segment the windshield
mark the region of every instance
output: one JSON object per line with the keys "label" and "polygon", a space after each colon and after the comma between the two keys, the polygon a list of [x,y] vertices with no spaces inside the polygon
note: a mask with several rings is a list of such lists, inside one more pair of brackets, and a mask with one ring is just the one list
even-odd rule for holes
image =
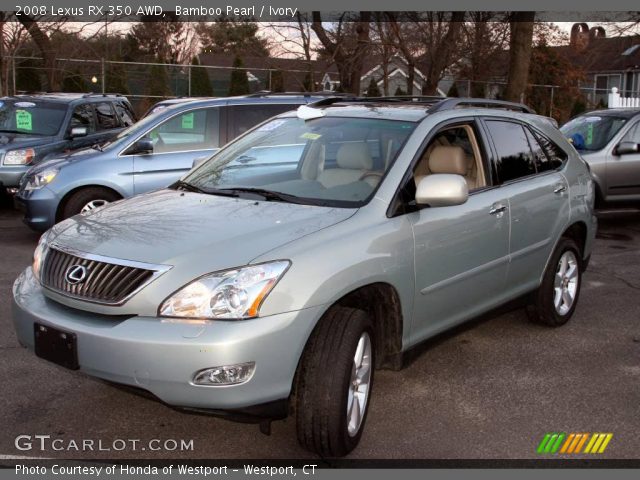
{"label": "windshield", "polygon": [[299,203],[343,207],[356,207],[365,204],[373,193],[415,126],[413,122],[375,119],[323,117],[305,121],[298,118],[276,118],[258,127],[220,152],[184,178],[182,184],[197,191],[218,194],[238,194],[254,191],[265,198]]}
{"label": "windshield", "polygon": [[565,136],[572,141],[573,145],[577,150],[590,151],[602,150],[609,142],[620,130],[627,120],[627,118],[608,115],[599,116],[595,115],[586,115],[575,118],[567,123],[560,129]]}
{"label": "windshield", "polygon": [[67,111],[67,105],[61,103],[42,101],[28,101],[0,99],[0,133],[10,133],[26,135],[49,136],[56,135],[60,130]]}

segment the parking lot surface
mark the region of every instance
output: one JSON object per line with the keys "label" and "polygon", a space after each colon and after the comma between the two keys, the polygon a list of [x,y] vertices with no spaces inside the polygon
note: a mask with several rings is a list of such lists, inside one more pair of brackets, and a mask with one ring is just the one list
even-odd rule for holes
{"label": "parking lot surface", "polygon": [[[531,324],[517,303],[428,342],[411,356],[411,362],[400,372],[378,371],[365,434],[351,458],[395,459],[503,459],[540,458],[535,450],[546,432],[610,432],[614,435],[606,451],[597,458],[638,458],[640,417],[640,212],[632,211],[601,213],[598,237],[589,269],[583,278],[582,294],[574,318],[564,327],[553,329]],[[263,436],[256,425],[240,424],[213,417],[181,413],[159,403],[41,360],[18,345],[11,321],[11,286],[16,276],[29,264],[38,236],[26,228],[5,198],[0,207],[0,349],[1,415],[0,458],[11,456],[82,458],[314,458],[297,445],[293,419],[273,423],[271,437]],[[50,435],[64,450],[16,450],[14,439],[20,435]],[[193,450],[153,450],[167,440],[192,442]],[[94,439],[94,451],[77,451],[68,445]],[[128,447],[120,452],[113,449],[116,440],[126,440]],[[98,441],[111,450],[98,451]],[[138,440],[134,451],[131,440]]]}

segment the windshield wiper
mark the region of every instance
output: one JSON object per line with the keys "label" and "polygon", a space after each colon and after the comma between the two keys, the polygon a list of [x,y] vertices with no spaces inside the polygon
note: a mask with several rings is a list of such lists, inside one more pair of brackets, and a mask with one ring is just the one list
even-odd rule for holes
{"label": "windshield wiper", "polygon": [[250,187],[236,187],[232,188],[217,189],[216,192],[228,192],[238,197],[242,193],[249,193],[261,196],[267,201],[280,201],[290,203],[304,203],[300,197],[293,195],[260,188]]}
{"label": "windshield wiper", "polygon": [[174,185],[176,189],[180,189],[192,192],[199,193],[210,193],[208,192],[203,190],[196,186],[182,180],[178,180]]}

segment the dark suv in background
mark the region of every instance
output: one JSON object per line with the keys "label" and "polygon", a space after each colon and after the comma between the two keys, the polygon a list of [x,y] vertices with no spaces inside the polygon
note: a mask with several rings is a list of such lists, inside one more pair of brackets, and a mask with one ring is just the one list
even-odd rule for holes
{"label": "dark suv in background", "polygon": [[119,95],[101,94],[52,93],[13,96],[0,98],[0,187],[15,191],[19,185],[21,178],[30,167],[53,154],[59,154],[107,141],[123,129],[135,123],[136,118],[128,99]]}

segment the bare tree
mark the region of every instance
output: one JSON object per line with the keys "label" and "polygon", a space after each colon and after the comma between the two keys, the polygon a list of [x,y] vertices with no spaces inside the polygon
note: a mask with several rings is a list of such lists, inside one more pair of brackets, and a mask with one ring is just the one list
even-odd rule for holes
{"label": "bare tree", "polygon": [[533,35],[535,16],[535,12],[512,12],[510,22],[510,34],[509,67],[508,81],[505,93],[505,99],[512,101],[519,102],[523,101],[528,82],[529,70],[532,51]]}
{"label": "bare tree", "polygon": [[331,28],[327,28],[322,20],[320,12],[312,11],[312,28],[323,47],[327,55],[335,64],[338,70],[341,89],[346,92],[350,92],[356,94],[360,94],[360,83],[365,57],[369,53],[371,45],[370,38],[370,30],[371,12],[362,11],[356,18],[347,18],[347,14],[343,13],[337,22],[331,24]]}

